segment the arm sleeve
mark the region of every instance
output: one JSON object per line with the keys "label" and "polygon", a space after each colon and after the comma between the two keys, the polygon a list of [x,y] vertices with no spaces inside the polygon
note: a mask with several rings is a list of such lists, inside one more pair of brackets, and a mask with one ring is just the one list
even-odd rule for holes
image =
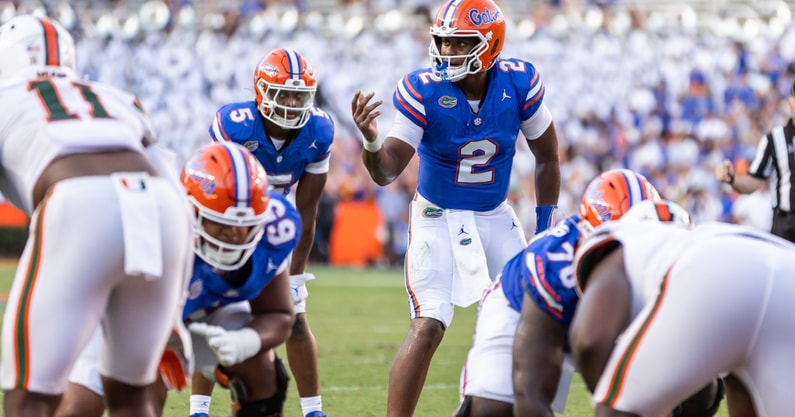
{"label": "arm sleeve", "polygon": [[416,150],[419,145],[425,130],[413,122],[400,112],[396,112],[392,126],[387,135],[387,137],[393,137],[409,144]]}
{"label": "arm sleeve", "polygon": [[525,120],[520,124],[520,128],[526,139],[533,140],[541,136],[547,129],[552,122],[552,117],[551,113],[546,105],[542,103],[538,110],[529,118]]}

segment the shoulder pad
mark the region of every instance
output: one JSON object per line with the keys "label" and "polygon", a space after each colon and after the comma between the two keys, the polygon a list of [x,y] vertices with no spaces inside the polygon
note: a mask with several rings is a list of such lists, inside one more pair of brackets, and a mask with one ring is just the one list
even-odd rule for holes
{"label": "shoulder pad", "polygon": [[619,222],[603,223],[591,234],[581,239],[575,253],[573,264],[577,291],[581,294],[587,281],[589,275],[594,265],[620,245],[620,243],[615,236],[615,227],[619,225]]}

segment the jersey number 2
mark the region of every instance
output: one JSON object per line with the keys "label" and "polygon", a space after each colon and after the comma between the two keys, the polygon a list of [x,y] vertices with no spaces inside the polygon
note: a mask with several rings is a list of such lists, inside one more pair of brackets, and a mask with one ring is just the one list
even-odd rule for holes
{"label": "jersey number 2", "polygon": [[[463,184],[486,184],[494,182],[494,168],[482,169],[487,166],[497,152],[497,144],[488,139],[481,139],[468,142],[459,148],[459,155],[461,158],[458,162],[456,183]],[[475,172],[476,168],[480,171]]]}

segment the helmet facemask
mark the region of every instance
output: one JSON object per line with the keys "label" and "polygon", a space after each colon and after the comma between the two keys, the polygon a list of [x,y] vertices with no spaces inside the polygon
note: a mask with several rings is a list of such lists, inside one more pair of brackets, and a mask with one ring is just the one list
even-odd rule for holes
{"label": "helmet facemask", "polygon": [[[223,215],[204,208],[193,198],[189,197],[196,210],[196,217],[194,227],[194,252],[202,259],[215,268],[226,271],[232,271],[240,269],[250,258],[257,246],[264,232],[265,213],[259,216],[255,216],[252,209],[248,207],[239,208],[229,207]],[[245,240],[242,244],[229,243],[214,237],[208,233],[204,226],[205,219],[224,225],[239,227],[250,227]]]}
{"label": "helmet facemask", "polygon": [[[307,87],[302,80],[287,80],[285,85],[268,84],[264,79],[258,79],[256,86],[262,98],[258,108],[263,117],[281,127],[287,129],[298,129],[302,127],[309,121],[311,109],[314,104],[316,86]],[[296,115],[291,118],[292,114]]]}
{"label": "helmet facemask", "polygon": [[[492,32],[488,32],[485,36],[480,32],[475,30],[458,30],[454,28],[433,26],[430,31],[432,38],[429,48],[429,54],[431,58],[431,67],[434,75],[445,81],[454,82],[460,81],[468,75],[488,70],[490,68],[483,68],[481,57],[488,52],[489,42],[492,36]],[[479,42],[475,45],[469,53],[465,55],[451,55],[447,56],[441,54],[441,46],[442,38],[477,38]],[[465,60],[461,65],[453,66],[450,63],[461,59]]]}

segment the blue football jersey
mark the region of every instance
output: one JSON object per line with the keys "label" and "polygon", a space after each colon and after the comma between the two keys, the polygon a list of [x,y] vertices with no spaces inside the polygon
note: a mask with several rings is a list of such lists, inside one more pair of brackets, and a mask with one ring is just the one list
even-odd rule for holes
{"label": "blue football jersey", "polygon": [[289,194],[291,187],[298,182],[308,164],[323,161],[329,157],[334,135],[334,124],[328,114],[317,108],[313,108],[308,122],[298,132],[296,136],[279,150],[274,146],[265,130],[264,122],[254,101],[226,104],[218,110],[209,129],[209,134],[214,141],[228,140],[238,143],[246,147],[260,162],[266,170],[270,186],[275,190],[285,195]]}
{"label": "blue football jersey", "polygon": [[501,275],[502,288],[512,308],[520,312],[525,291],[529,294],[538,307],[555,320],[568,327],[571,323],[578,298],[575,289],[575,278],[572,264],[574,256],[574,251],[579,235],[577,224],[580,218],[576,215],[568,218],[534,238],[525,249],[509,261],[505,266]]}
{"label": "blue football jersey", "polygon": [[534,66],[529,62],[517,59],[498,60],[489,73],[489,87],[478,111],[473,111],[462,91],[454,83],[446,82],[434,77],[430,68],[413,71],[400,81],[393,95],[393,104],[399,112],[424,130],[418,149],[419,159],[418,191],[423,196],[443,208],[483,211],[494,209],[507,198],[512,165],[520,123],[534,115],[543,103],[544,87]]}
{"label": "blue football jersey", "polygon": [[241,285],[237,286],[232,285],[225,279],[221,277],[215,269],[196,255],[189,289],[189,293],[183,312],[183,320],[190,321],[198,319],[225,305],[236,302],[250,300],[258,296],[264,287],[270,283],[279,268],[296,246],[301,232],[301,222],[299,213],[281,194],[273,191],[269,193],[270,200],[268,207],[273,217],[265,224],[263,236],[246,265],[238,271],[234,271],[230,274],[236,279],[235,273],[249,273]]}

